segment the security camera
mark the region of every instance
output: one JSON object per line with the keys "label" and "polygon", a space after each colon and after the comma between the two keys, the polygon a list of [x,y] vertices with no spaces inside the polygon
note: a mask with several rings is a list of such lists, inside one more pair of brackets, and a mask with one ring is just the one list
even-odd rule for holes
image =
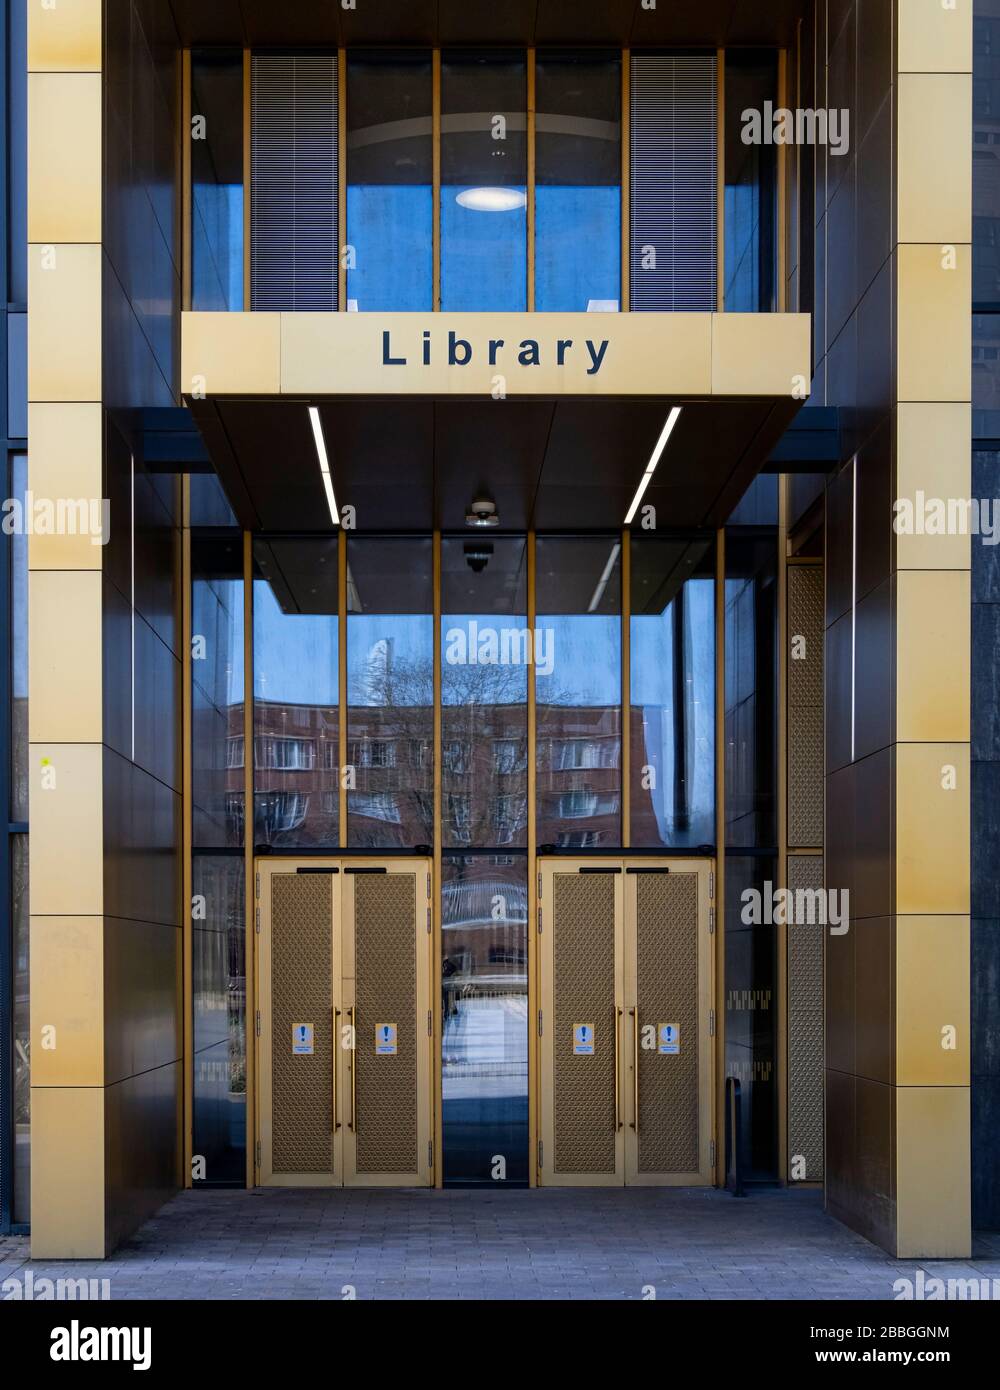
{"label": "security camera", "polygon": [[487,497],[477,497],[471,502],[465,518],[467,526],[481,529],[495,527],[500,523],[495,503]]}
{"label": "security camera", "polygon": [[464,553],[467,564],[474,573],[478,574],[483,572],[493,554],[494,549],[492,544],[481,542],[479,543],[467,543],[464,547]]}

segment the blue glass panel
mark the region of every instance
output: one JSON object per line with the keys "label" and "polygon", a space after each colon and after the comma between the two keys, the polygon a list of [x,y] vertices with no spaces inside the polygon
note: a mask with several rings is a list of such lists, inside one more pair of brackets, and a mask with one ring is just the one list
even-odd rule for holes
{"label": "blue glass panel", "polygon": [[348,268],[347,285],[348,307],[360,311],[419,311],[433,308],[433,198],[430,186],[394,185],[360,185],[347,187],[348,242],[355,249],[356,265]]}
{"label": "blue glass panel", "polygon": [[192,232],[192,305],[195,309],[241,311],[243,306],[243,185],[195,183],[193,187]]}
{"label": "blue glass panel", "polygon": [[548,185],[536,187],[536,256],[535,263],[537,311],[586,311],[596,301],[602,301],[600,308],[619,308],[621,247],[620,240],[620,189],[616,187],[573,187]]}
{"label": "blue glass panel", "polygon": [[[459,196],[474,191],[467,187],[445,186],[441,195],[441,289],[442,309],[456,311],[523,311],[527,306],[526,259],[527,247],[526,204],[504,211],[484,211],[463,206],[458,200]],[[526,189],[505,187],[504,194],[517,194],[526,200]]]}

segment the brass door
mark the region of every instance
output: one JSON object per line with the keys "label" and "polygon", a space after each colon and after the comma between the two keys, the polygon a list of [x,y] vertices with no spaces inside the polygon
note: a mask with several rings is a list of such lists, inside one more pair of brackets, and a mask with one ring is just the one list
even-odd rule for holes
{"label": "brass door", "polygon": [[710,925],[712,870],[708,860],[622,860],[545,860],[540,863],[540,1181],[545,1185],[697,1184],[711,1182],[712,1070],[710,1015],[712,976]]}
{"label": "brass door", "polygon": [[430,867],[427,861],[277,860],[260,860],[257,873],[259,922],[257,962],[259,1182],[263,1185],[425,1185],[431,1183],[431,1038],[429,1033],[431,938],[428,930]]}

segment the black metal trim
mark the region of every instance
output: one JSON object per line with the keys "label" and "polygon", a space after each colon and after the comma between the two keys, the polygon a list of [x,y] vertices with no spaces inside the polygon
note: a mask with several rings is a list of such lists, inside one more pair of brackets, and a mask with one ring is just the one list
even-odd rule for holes
{"label": "black metal trim", "polygon": [[387,868],[383,866],[379,867],[375,866],[345,866],[344,872],[348,874],[383,875],[388,873]]}
{"label": "black metal trim", "polygon": [[661,866],[636,867],[626,867],[626,874],[669,874],[671,871],[669,867]]}
{"label": "black metal trim", "polygon": [[583,866],[578,868],[578,873],[583,874],[621,874],[622,870],[620,866],[599,867],[593,866]]}
{"label": "black metal trim", "polygon": [[340,874],[340,867],[306,867],[298,866],[295,871],[297,875],[326,874]]}

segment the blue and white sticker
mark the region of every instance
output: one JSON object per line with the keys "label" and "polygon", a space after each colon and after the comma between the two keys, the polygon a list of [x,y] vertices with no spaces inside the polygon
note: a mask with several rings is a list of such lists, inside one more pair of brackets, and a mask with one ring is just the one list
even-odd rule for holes
{"label": "blue and white sticker", "polygon": [[679,1028],[676,1023],[660,1023],[658,1027],[658,1051],[660,1055],[680,1055],[680,1039]]}
{"label": "blue and white sticker", "polygon": [[580,1056],[594,1056],[594,1028],[592,1023],[578,1023],[573,1025],[573,1054]]}
{"label": "blue and white sticker", "polygon": [[397,1025],[393,1023],[377,1023],[375,1029],[375,1045],[376,1055],[397,1055]]}
{"label": "blue and white sticker", "polygon": [[294,1023],[292,1027],[292,1055],[314,1055],[314,1025],[310,1023]]}

